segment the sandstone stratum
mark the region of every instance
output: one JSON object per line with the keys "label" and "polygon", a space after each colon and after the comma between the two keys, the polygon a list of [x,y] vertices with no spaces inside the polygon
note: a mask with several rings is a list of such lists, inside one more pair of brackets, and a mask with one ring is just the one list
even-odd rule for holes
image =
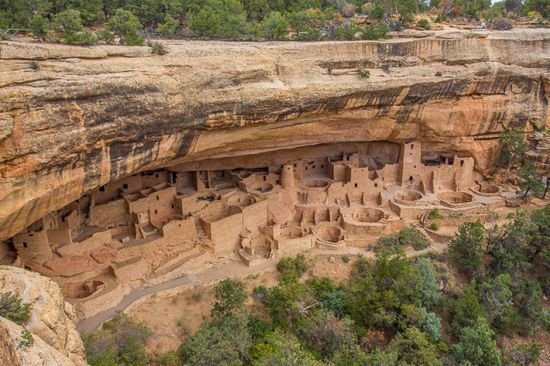
{"label": "sandstone stratum", "polygon": [[477,173],[488,174],[498,146],[498,134],[506,128],[519,127],[529,130],[550,126],[550,30],[537,29],[502,32],[430,32],[423,38],[407,37],[381,41],[296,43],[245,43],[164,41],[168,54],[164,56],[152,55],[149,47],[100,46],[84,47],[18,42],[0,42],[0,240],[8,239],[47,214],[60,209],[95,189],[137,172],[184,164],[193,169],[226,169],[254,166],[255,155],[271,161],[290,149],[368,141],[421,142],[424,150],[450,152],[473,157]]}
{"label": "sandstone stratum", "polygon": [[[8,291],[19,295],[23,302],[31,306],[30,317],[24,328],[0,316],[0,359],[3,365],[17,366],[36,365],[83,366],[88,364],[85,360],[83,344],[73,322],[75,315],[71,305],[65,302],[60,287],[54,282],[36,273],[9,266],[0,266],[0,288],[4,291]],[[27,348],[18,346],[23,328],[33,333],[33,345]]]}

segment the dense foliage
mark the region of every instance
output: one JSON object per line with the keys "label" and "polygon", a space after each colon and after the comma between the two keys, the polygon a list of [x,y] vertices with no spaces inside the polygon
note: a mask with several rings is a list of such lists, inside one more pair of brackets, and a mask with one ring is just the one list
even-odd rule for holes
{"label": "dense foliage", "polygon": [[104,324],[102,329],[84,337],[83,339],[86,349],[86,355],[88,363],[93,366],[144,366],[149,365],[149,358],[145,349],[145,343],[151,332],[148,328],[123,314],[119,314],[114,318]]}
{"label": "dense foliage", "polygon": [[375,251],[392,251],[404,249],[411,246],[414,250],[421,250],[427,248],[430,244],[426,237],[415,228],[413,227],[405,227],[397,233],[384,236],[379,239],[375,248]]}
{"label": "dense foliage", "polygon": [[[113,42],[112,34],[116,34],[121,44],[141,45],[143,35],[170,37],[187,37],[237,39],[281,39],[290,38],[300,40],[339,39],[375,39],[384,37],[389,28],[398,30],[407,25],[414,26],[415,14],[433,8],[439,15],[438,20],[454,17],[494,20],[495,28],[506,29],[504,16],[509,13],[546,17],[550,15],[548,0],[505,0],[491,5],[490,0],[398,0],[274,0],[113,0],[0,0],[0,33],[4,34],[6,30],[22,30],[30,32],[38,39],[60,40],[67,43],[82,44],[93,44],[99,41]],[[367,16],[369,25],[358,24],[353,17],[357,14]],[[430,22],[426,18],[418,20],[417,28],[430,29]]]}

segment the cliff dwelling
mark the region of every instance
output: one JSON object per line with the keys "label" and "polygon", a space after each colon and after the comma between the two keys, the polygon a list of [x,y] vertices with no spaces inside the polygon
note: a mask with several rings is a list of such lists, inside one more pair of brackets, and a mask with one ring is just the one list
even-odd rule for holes
{"label": "cliff dwelling", "polygon": [[[348,18],[328,3],[351,9],[357,1],[320,1],[327,9],[274,10],[275,3],[297,8],[298,2],[265,2],[267,22],[247,12],[225,18],[225,8],[258,2],[178,2],[181,7],[148,12],[127,2],[114,13],[151,17],[134,36],[149,34],[143,46],[122,45],[125,38],[110,31],[121,22],[103,5],[95,23],[90,13],[53,5],[50,14],[28,8],[29,22],[4,31],[6,16],[19,21],[16,12],[0,11],[0,275],[0,300],[19,306],[17,318],[30,317],[20,325],[0,313],[0,334],[8,329],[11,350],[25,356],[36,350],[43,357],[39,338],[70,357],[77,356],[76,366],[104,361],[87,351],[102,348],[117,364],[123,359],[115,329],[132,336],[116,319],[121,312],[152,330],[134,350],[152,357],[140,364],[163,364],[175,355],[177,364],[195,365],[188,350],[218,350],[224,363],[228,352],[227,340],[250,344],[235,364],[257,363],[254,350],[271,348],[271,334],[308,353],[320,364],[339,364],[352,352],[358,361],[400,356],[403,342],[414,341],[441,354],[441,363],[465,363],[453,355],[464,334],[488,335],[504,357],[533,341],[547,341],[550,287],[547,240],[550,211],[550,32],[536,15],[514,15],[512,30],[489,30],[443,13],[467,6],[448,1],[411,17],[410,28],[400,29],[407,20],[383,4],[364,1]],[[205,22],[222,29],[242,18],[253,38],[188,39],[200,7],[209,8],[220,22]],[[496,2],[479,13],[502,25],[506,4]],[[243,299],[227,317],[216,305],[234,294]],[[81,20],[83,29],[54,44],[50,42],[67,30],[63,23]],[[286,34],[287,41],[254,39],[273,27]],[[178,22],[179,34],[173,40],[160,37],[162,28]],[[452,310],[472,307],[476,313],[461,324]],[[97,39],[97,45],[67,44],[81,37]],[[499,306],[492,306],[492,294],[509,293]],[[19,345],[34,334],[36,342],[28,351]],[[330,329],[327,340],[337,348],[318,341],[320,334]],[[86,350],[78,337],[93,332]],[[41,28],[33,41],[23,29]],[[400,28],[378,35],[382,25]],[[202,341],[206,332],[219,343]],[[301,38],[321,34],[325,41]],[[434,28],[421,28],[422,19]],[[116,355],[108,346],[116,343]]]}
{"label": "cliff dwelling", "polygon": [[401,143],[385,142],[325,145],[321,148],[281,151],[274,155],[260,155],[246,159],[244,167],[235,159],[210,162],[205,168],[196,170],[198,163],[177,165],[154,171],[145,171],[102,186],[60,210],[49,214],[9,240],[18,265],[51,277],[61,285],[67,298],[84,314],[94,312],[106,305],[105,301],[122,286],[138,286],[141,280],[155,281],[206,266],[221,257],[233,257],[247,266],[253,266],[269,259],[292,255],[314,248],[333,250],[350,245],[365,248],[375,237],[392,232],[420,219],[434,209],[449,213],[481,213],[504,205],[505,201],[497,186],[481,181],[481,176],[474,172],[474,158],[457,154],[444,155],[424,150],[421,141],[410,141]]}

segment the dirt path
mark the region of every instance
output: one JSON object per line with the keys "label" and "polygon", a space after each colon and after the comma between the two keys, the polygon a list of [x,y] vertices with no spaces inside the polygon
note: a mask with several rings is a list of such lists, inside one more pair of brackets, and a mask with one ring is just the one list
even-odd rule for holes
{"label": "dirt path", "polygon": [[[99,313],[89,318],[81,320],[77,325],[77,330],[81,333],[89,333],[94,331],[104,322],[110,319],[119,312],[123,311],[139,299],[163,291],[194,283],[204,285],[215,283],[227,278],[243,278],[248,276],[276,270],[278,259],[271,259],[252,267],[248,267],[240,262],[234,261],[230,261],[219,263],[208,269],[195,275],[187,275],[155,285],[143,288],[136,289],[124,297],[121,302],[114,307]],[[347,247],[335,250],[320,249],[316,248],[309,251],[308,254],[314,257],[321,255],[331,255],[335,256],[363,254],[367,258],[374,258],[376,254],[356,247]],[[444,244],[435,244],[421,251],[407,250],[405,255],[409,258],[425,255],[430,252],[439,252],[443,250]]]}
{"label": "dirt path", "polygon": [[101,312],[89,318],[82,320],[77,323],[77,330],[82,334],[90,333],[94,331],[104,322],[112,318],[119,312],[124,310],[136,301],[146,296],[162,291],[189,284],[198,280],[195,275],[185,275],[156,285],[154,285],[149,287],[139,288],[131,292],[127,295],[115,306],[107,310]]}

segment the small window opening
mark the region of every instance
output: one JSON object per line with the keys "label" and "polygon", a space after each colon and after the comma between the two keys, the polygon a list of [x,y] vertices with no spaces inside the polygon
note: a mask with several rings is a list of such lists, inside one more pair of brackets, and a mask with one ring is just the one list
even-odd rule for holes
{"label": "small window opening", "polygon": [[105,187],[103,186],[99,188],[100,193],[101,192],[105,192]]}
{"label": "small window opening", "polygon": [[463,167],[464,165],[464,160],[461,160],[460,162],[460,166]]}
{"label": "small window opening", "polygon": [[24,242],[22,243],[24,248],[28,248],[28,246],[27,242]]}
{"label": "small window opening", "polygon": [[128,184],[124,183],[123,185],[123,189],[128,189]]}
{"label": "small window opening", "polygon": [[356,189],[358,186],[358,184],[356,183],[354,185]]}

